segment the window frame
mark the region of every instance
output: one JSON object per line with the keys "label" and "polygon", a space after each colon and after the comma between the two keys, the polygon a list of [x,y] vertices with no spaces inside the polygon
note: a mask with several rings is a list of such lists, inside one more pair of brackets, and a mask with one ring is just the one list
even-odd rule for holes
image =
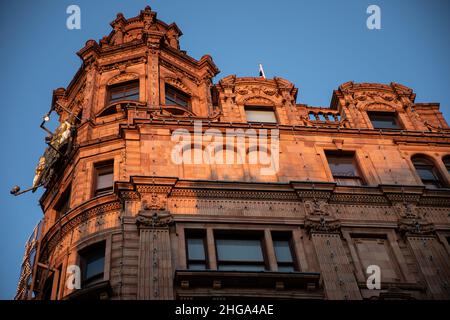
{"label": "window frame", "polygon": [[[136,79],[128,81],[119,83],[107,86],[107,98],[106,105],[108,105],[122,101],[140,101],[140,84],[139,79]],[[136,96],[136,92],[135,94],[126,94],[126,90],[128,89],[129,91],[134,89],[137,88],[137,98],[135,99],[127,99],[131,96]],[[118,90],[116,91],[121,92],[124,94],[119,98],[114,98],[113,100],[112,96],[115,92],[113,91]]]}
{"label": "window frame", "polygon": [[71,203],[72,189],[71,191],[72,186],[70,183],[63,192],[62,192],[60,197],[54,207],[54,209],[56,213],[56,220],[66,215],[68,213],[67,212],[71,210],[70,201]]}
{"label": "window frame", "polygon": [[[398,113],[395,111],[380,111],[374,110],[372,111],[366,111],[368,117],[373,128],[373,129],[380,130],[402,130],[405,128],[404,127],[400,120]],[[371,118],[375,116],[388,118],[389,117],[395,121],[396,127],[382,127],[376,126],[374,125],[374,121],[381,121],[379,120],[373,119]]]}
{"label": "window frame", "polygon": [[[329,150],[324,150],[325,156],[331,175],[333,179],[338,185],[343,186],[363,186],[367,185],[366,181],[358,161],[356,151]],[[351,156],[354,170],[356,173],[356,175],[345,175],[335,174],[330,163],[330,158],[345,158],[349,159]],[[347,181],[358,181],[358,184],[352,184],[344,183]]]}
{"label": "window frame", "polygon": [[[214,233],[214,245],[216,253],[216,258],[217,270],[222,271],[250,272],[261,272],[270,270],[268,263],[269,263],[266,250],[264,236],[263,232],[251,232],[247,231],[249,230],[238,232],[234,230],[233,231],[223,232],[219,231]],[[219,257],[219,253],[218,244],[217,240],[257,240],[260,246],[262,258],[262,261],[252,260],[221,260]],[[234,270],[228,269],[221,269],[221,266],[234,266],[238,267]],[[245,267],[256,267],[255,270],[243,269],[239,269],[240,266]],[[257,270],[258,267],[262,267],[262,270]]]}
{"label": "window frame", "polygon": [[[192,102],[192,96],[189,94],[167,83],[165,83],[164,91],[165,93],[164,102],[165,106],[172,106],[179,107],[184,109],[191,110]],[[186,105],[177,102],[178,98],[178,97],[182,97],[181,101],[185,101]],[[168,93],[173,93],[173,96],[169,96]],[[172,103],[168,103],[168,99],[170,102]]]}
{"label": "window frame", "polygon": [[[106,259],[106,240],[102,240],[91,244],[85,247],[78,251],[80,270],[81,268],[81,287],[83,288],[88,287],[97,283],[103,281],[105,275]],[[88,262],[87,264],[88,259],[94,257],[100,252],[101,252],[103,252],[103,269],[102,271],[87,278],[86,279],[87,273],[87,268]],[[99,252],[94,252],[95,250],[98,250]]]}
{"label": "window frame", "polygon": [[[292,238],[292,234],[283,232],[272,232],[271,236],[272,238],[272,243],[274,251],[275,259],[275,260],[277,264],[278,272],[297,272],[299,269],[297,262],[297,258],[295,253],[293,240]],[[287,242],[291,258],[291,262],[283,261],[279,261],[278,256],[277,258],[276,242],[280,242],[283,241]],[[292,271],[279,271],[280,267],[292,267]]]}
{"label": "window frame", "polygon": [[[279,122],[278,116],[274,107],[273,106],[269,106],[249,105],[244,105],[244,113],[246,117],[246,122],[249,123],[254,123],[273,124],[278,124]],[[275,122],[260,121],[250,121],[248,120],[247,111],[255,111],[272,112],[274,116],[275,120]]]}
{"label": "window frame", "polygon": [[[209,262],[206,237],[206,233],[205,230],[198,230],[186,229],[188,230],[184,230],[185,234],[186,262],[186,268],[189,270],[208,270],[209,268]],[[203,260],[199,259],[190,259],[189,254],[189,239],[201,239],[203,244],[204,258]],[[191,268],[190,265],[195,265],[193,264],[198,265],[202,264],[204,265],[204,269],[199,269]]]}
{"label": "window frame", "polygon": [[[438,189],[445,188],[446,186],[438,167],[435,162],[429,157],[425,155],[419,154],[414,154],[410,159],[413,166],[415,170],[415,173],[418,177],[423,185],[428,189]],[[434,179],[425,178],[419,173],[421,169],[429,170]],[[417,163],[421,161],[423,163]]]}
{"label": "window frame", "polygon": [[[110,159],[110,160],[101,161],[101,162],[94,163],[94,175],[93,194],[96,198],[96,196],[101,196],[109,194],[113,192],[114,188],[114,159]],[[112,181],[111,186],[106,187],[102,188],[98,188],[98,186],[99,176],[103,175],[107,175],[105,174],[111,174],[112,176]]]}

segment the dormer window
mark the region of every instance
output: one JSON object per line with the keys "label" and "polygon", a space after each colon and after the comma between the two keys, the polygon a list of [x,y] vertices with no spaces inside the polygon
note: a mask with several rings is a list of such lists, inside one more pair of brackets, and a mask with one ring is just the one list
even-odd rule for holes
{"label": "dormer window", "polygon": [[188,109],[190,109],[190,105],[191,97],[185,93],[170,85],[166,84],[165,89],[165,102],[166,106],[177,106],[182,107]]}
{"label": "dormer window", "polygon": [[107,104],[109,104],[120,101],[126,100],[139,101],[139,81],[135,80],[137,81],[133,81],[112,85],[108,87],[108,100]]}
{"label": "dormer window", "polygon": [[386,112],[372,111],[367,112],[367,113],[370,120],[374,129],[402,129],[402,126],[401,126],[396,113],[394,112]]}
{"label": "dormer window", "polygon": [[248,106],[246,106],[245,109],[246,119],[247,117],[247,122],[262,123],[277,123],[277,119],[275,113],[275,112],[272,108],[268,107]]}

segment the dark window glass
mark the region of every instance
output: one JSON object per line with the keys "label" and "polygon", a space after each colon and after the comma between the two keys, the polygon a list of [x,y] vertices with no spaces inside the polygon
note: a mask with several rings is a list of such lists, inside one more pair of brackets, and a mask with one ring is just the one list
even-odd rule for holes
{"label": "dark window glass", "polygon": [[396,113],[392,112],[368,112],[368,115],[373,127],[376,129],[401,129],[401,127],[397,117]]}
{"label": "dark window glass", "polygon": [[54,274],[51,274],[46,280],[44,284],[42,295],[42,299],[45,300],[51,300],[53,283],[54,279]]}
{"label": "dark window glass", "polygon": [[450,175],[450,156],[445,156],[443,159],[444,165],[445,165],[448,172]]}
{"label": "dark window glass", "polygon": [[356,161],[354,152],[332,152],[326,152],[326,156],[328,161],[329,167],[332,173],[334,179],[338,184],[343,185],[363,185],[364,183],[360,174]]}
{"label": "dark window glass", "polygon": [[218,237],[216,240],[216,246],[218,265],[219,270],[253,271],[263,271],[266,269],[263,252],[261,241],[261,238],[254,238],[240,237],[232,238],[228,237],[224,238]]}
{"label": "dark window glass", "polygon": [[286,235],[277,235],[275,234],[272,236],[273,240],[273,244],[279,272],[295,272],[295,265],[292,251],[291,242],[291,238]]}
{"label": "dark window glass", "polygon": [[107,89],[109,90],[108,103],[106,104],[111,104],[111,103],[123,100],[128,100],[139,101],[139,81],[133,81],[131,82],[123,83],[111,86]]}
{"label": "dark window glass", "polygon": [[412,160],[417,173],[421,179],[422,183],[429,188],[439,188],[443,187],[442,183],[440,180],[438,172],[432,161],[429,160],[424,157],[418,156],[414,156]]}
{"label": "dark window glass", "polygon": [[55,209],[57,213],[57,219],[58,219],[63,216],[70,210],[71,191],[71,187],[70,184],[62,194],[60,198],[55,207]]}
{"label": "dark window glass", "polygon": [[62,274],[62,265],[60,265],[57,270],[58,270],[58,277],[56,291],[56,296],[55,294],[57,301],[59,298],[59,293],[61,284]]}
{"label": "dark window glass", "polygon": [[273,109],[266,107],[255,107],[251,106],[253,107],[245,107],[245,110],[247,122],[268,123],[277,123],[277,121],[275,113]]}
{"label": "dark window glass", "polygon": [[188,269],[195,270],[203,270],[207,269],[207,264],[205,247],[205,238],[203,233],[197,231],[192,233],[187,233],[186,239],[187,253],[187,263]]}
{"label": "dark window glass", "polygon": [[95,196],[107,194],[113,191],[114,167],[114,163],[112,160],[105,162],[99,163],[95,165],[95,173],[96,177],[95,186]]}
{"label": "dark window glass", "polygon": [[90,246],[84,249],[80,253],[80,259],[82,271],[82,285],[85,286],[98,282],[103,280],[105,259],[105,242],[101,242]]}
{"label": "dark window glass", "polygon": [[190,96],[179,90],[169,85],[165,85],[165,104],[168,105],[174,105],[179,106],[190,109]]}

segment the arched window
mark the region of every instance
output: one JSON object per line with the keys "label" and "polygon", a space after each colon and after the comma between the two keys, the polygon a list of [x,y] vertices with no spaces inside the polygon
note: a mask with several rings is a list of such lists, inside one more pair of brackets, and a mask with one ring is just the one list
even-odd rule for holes
{"label": "arched window", "polygon": [[447,170],[450,175],[450,155],[446,155],[448,156],[443,157],[443,162],[446,167]]}
{"label": "arched window", "polygon": [[422,183],[426,186],[430,188],[440,188],[444,186],[441,180],[437,169],[432,161],[423,156],[418,155],[412,157],[412,163],[413,163],[417,173],[421,179]]}

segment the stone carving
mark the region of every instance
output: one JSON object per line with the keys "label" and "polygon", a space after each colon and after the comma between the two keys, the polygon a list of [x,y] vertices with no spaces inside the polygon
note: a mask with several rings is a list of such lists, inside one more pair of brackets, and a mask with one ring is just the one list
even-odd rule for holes
{"label": "stone carving", "polygon": [[434,233],[435,229],[433,224],[429,222],[424,219],[401,219],[399,222],[399,231],[404,235],[431,235]]}
{"label": "stone carving", "polygon": [[398,203],[394,206],[396,207],[400,218],[415,219],[420,219],[422,218],[419,212],[418,212],[416,204],[403,202],[404,203]]}
{"label": "stone carving", "polygon": [[329,233],[335,233],[339,232],[341,225],[339,220],[332,217],[320,216],[307,216],[306,220],[305,221],[305,226],[306,230],[310,233],[318,232]]}
{"label": "stone carving", "polygon": [[165,210],[167,205],[167,200],[166,195],[162,194],[153,193],[149,196],[145,196],[141,206],[142,210]]}
{"label": "stone carving", "polygon": [[165,81],[166,83],[171,85],[188,94],[192,96],[192,92],[185,84],[181,82],[181,80],[173,78],[166,78]]}
{"label": "stone carving", "polygon": [[139,212],[136,218],[136,223],[138,226],[153,227],[167,227],[172,224],[174,223],[173,218],[173,216],[167,211],[160,212],[156,212],[151,210],[144,210]]}
{"label": "stone carving", "polygon": [[313,215],[323,215],[328,216],[329,214],[328,209],[328,205],[325,201],[321,200],[319,200],[313,199],[315,200],[311,200],[305,201],[305,205],[307,209],[308,214]]}
{"label": "stone carving", "polygon": [[137,74],[131,73],[122,73],[110,79],[107,83],[107,85],[111,85],[123,82],[134,80],[138,79],[139,76]]}
{"label": "stone carving", "polygon": [[332,233],[339,232],[341,226],[340,221],[331,215],[328,208],[328,204],[322,200],[318,200],[314,199],[314,200],[305,201],[305,205],[307,209],[308,213],[305,220],[305,227],[309,233],[318,232]]}

